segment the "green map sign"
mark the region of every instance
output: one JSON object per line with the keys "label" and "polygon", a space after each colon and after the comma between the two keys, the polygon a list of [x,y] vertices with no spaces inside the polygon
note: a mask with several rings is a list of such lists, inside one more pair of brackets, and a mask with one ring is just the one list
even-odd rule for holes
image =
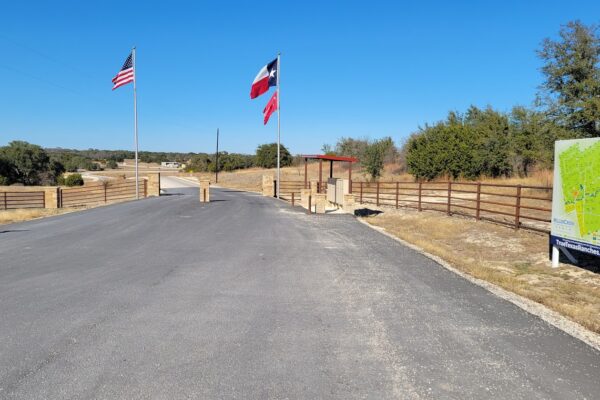
{"label": "green map sign", "polygon": [[555,145],[555,159],[552,216],[551,243],[564,248],[577,250],[600,256],[600,138],[588,139],[557,141]]}

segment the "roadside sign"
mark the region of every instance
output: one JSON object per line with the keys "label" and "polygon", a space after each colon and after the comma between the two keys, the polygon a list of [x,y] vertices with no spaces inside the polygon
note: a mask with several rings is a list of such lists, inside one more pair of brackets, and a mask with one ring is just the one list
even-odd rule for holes
{"label": "roadside sign", "polygon": [[555,156],[551,235],[550,239],[553,247],[553,266],[558,266],[558,249],[566,250],[569,257],[568,250],[575,250],[600,257],[600,137],[590,139],[564,140],[555,142]]}

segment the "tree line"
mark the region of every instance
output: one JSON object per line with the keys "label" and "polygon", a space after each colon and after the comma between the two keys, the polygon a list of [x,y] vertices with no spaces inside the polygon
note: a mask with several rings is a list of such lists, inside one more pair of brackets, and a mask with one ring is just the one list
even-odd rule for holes
{"label": "tree line", "polygon": [[[45,149],[40,146],[22,141],[14,141],[5,146],[0,148],[0,185],[22,184],[27,185],[45,185],[68,184],[80,178],[73,178],[69,181],[62,177],[63,172],[76,172],[80,170],[96,171],[106,169],[114,169],[118,167],[117,162],[122,162],[126,159],[134,158],[134,152],[119,150],[99,150],[95,149],[83,150],[53,148]],[[218,157],[219,171],[231,171],[253,167],[272,168],[276,166],[277,154],[277,143],[259,145],[255,154],[245,154],[220,152]],[[216,154],[203,153],[145,152],[139,152],[139,158],[141,162],[158,163],[165,161],[178,161],[186,164],[186,172],[214,172],[216,168]],[[281,145],[281,167],[292,165],[293,158],[286,147]]]}
{"label": "tree line", "polygon": [[[266,168],[274,168],[277,163],[277,143],[263,144],[258,146],[254,155],[223,152],[219,152],[218,161],[218,171],[231,171],[255,167]],[[197,154],[192,156],[186,164],[186,171],[191,172],[214,172],[217,168],[216,154]],[[287,148],[281,143],[280,152],[280,165],[284,167],[292,164],[293,158]]]}

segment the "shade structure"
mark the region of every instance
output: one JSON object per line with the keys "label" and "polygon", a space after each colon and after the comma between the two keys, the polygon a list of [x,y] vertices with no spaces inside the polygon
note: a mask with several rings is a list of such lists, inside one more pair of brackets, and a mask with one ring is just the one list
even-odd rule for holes
{"label": "shade structure", "polygon": [[319,188],[321,191],[323,186],[322,171],[322,167],[323,161],[329,161],[330,166],[329,177],[332,178],[333,176],[333,162],[347,162],[349,166],[348,174],[349,184],[349,190],[352,194],[352,164],[359,161],[357,158],[351,157],[332,155],[301,155],[305,162],[304,187],[308,189],[308,178],[307,174],[308,170],[308,159],[314,159],[319,160]]}

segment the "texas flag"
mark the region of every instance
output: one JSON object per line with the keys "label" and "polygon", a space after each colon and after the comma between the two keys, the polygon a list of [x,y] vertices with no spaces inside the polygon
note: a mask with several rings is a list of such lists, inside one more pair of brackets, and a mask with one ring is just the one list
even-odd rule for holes
{"label": "texas flag", "polygon": [[257,75],[254,80],[252,84],[250,96],[252,100],[253,99],[259,96],[268,91],[271,86],[277,86],[277,76],[278,70],[277,59],[275,59],[262,68]]}
{"label": "texas flag", "polygon": [[278,105],[277,96],[278,92],[276,90],[273,95],[265,107],[263,111],[264,119],[264,124],[266,125],[271,115],[278,109]]}

